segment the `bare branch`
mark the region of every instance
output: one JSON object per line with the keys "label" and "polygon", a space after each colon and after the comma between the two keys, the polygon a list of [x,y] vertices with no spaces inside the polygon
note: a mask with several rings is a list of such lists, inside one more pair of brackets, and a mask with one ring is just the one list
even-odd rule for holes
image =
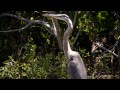
{"label": "bare branch", "polygon": [[75,14],[73,22],[73,27],[74,27],[76,22],[78,11],[75,11]]}
{"label": "bare branch", "polygon": [[72,48],[74,46],[75,42],[76,42],[78,37],[80,33],[80,29],[77,33],[77,34],[72,44]]}
{"label": "bare branch", "polygon": [[9,32],[21,31],[29,27],[32,23],[28,23],[27,25],[19,29],[10,30],[4,31],[0,31],[0,32],[4,33]]}
{"label": "bare branch", "polygon": [[[25,26],[21,28],[17,29],[10,30],[0,31],[0,32],[4,33],[9,32],[21,31],[29,27],[30,25],[35,24],[42,24],[48,28],[51,29],[51,27],[47,22],[39,20],[29,20],[25,18],[21,17],[20,17],[16,15],[5,13],[4,13],[0,15],[0,18],[3,17],[7,16],[15,18],[23,21],[28,22],[29,23]],[[49,31],[51,30],[45,29],[51,34],[53,34]]]}
{"label": "bare branch", "polygon": [[21,17],[20,17],[16,15],[5,13],[4,13],[0,15],[0,18],[5,16],[9,16],[20,20],[25,21],[30,23],[31,21],[25,18]]}
{"label": "bare branch", "polygon": [[110,53],[118,58],[118,55],[111,51],[112,50],[106,49],[106,48],[101,46],[97,43],[95,43],[96,46]]}
{"label": "bare branch", "polygon": [[[0,31],[1,32],[5,33],[6,32],[10,32],[21,31],[29,27],[30,25],[35,24],[41,24],[45,26],[50,29],[51,29],[51,27],[47,22],[38,20],[33,20],[31,21],[25,26],[19,29],[15,29],[11,30]],[[45,29],[51,34],[53,34],[49,31],[51,30]]]}
{"label": "bare branch", "polygon": [[54,33],[52,33],[51,29],[52,31],[52,28],[49,24],[45,23],[42,24],[47,27],[46,30],[52,35],[54,35]]}
{"label": "bare branch", "polygon": [[[77,14],[78,14],[82,13],[80,12],[82,11],[76,11],[75,14],[73,24],[73,28],[76,22],[77,16]],[[74,46],[75,42],[76,42],[78,37],[80,33],[80,29],[77,33],[77,34],[72,44],[72,48]]]}

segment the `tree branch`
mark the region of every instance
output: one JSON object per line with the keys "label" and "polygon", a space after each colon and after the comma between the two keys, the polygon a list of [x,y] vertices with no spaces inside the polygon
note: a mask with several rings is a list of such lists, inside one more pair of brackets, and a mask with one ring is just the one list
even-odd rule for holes
{"label": "tree branch", "polygon": [[[74,28],[76,21],[77,17],[78,16],[76,15],[81,13],[81,11],[76,11],[75,14],[73,22],[73,26]],[[76,42],[78,37],[80,33],[80,29],[77,33],[77,34],[72,44],[72,48],[74,46],[75,42]]]}
{"label": "tree branch", "polygon": [[76,42],[78,37],[80,33],[80,28],[79,31],[78,31],[76,36],[72,44],[72,48],[74,46],[75,42]]}
{"label": "tree branch", "polygon": [[74,27],[76,22],[78,11],[75,11],[75,13],[73,23],[73,27]]}
{"label": "tree branch", "polygon": [[4,31],[0,31],[0,32],[4,33],[9,32],[21,31],[29,27],[32,23],[28,23],[27,25],[19,29],[10,30]]}
{"label": "tree branch", "polygon": [[25,21],[29,23],[31,22],[31,21],[25,18],[17,16],[18,15],[15,15],[7,13],[4,13],[0,15],[0,18],[6,16],[12,17],[20,20]]}
{"label": "tree branch", "polygon": [[[51,27],[47,22],[39,20],[29,20],[25,18],[17,16],[18,15],[15,15],[7,13],[4,13],[0,15],[0,18],[3,17],[7,16],[15,18],[19,20],[21,20],[27,22],[28,22],[28,24],[21,28],[17,29],[10,30],[0,31],[0,32],[4,33],[9,32],[21,31],[27,28],[33,24],[42,24],[46,27],[50,29],[51,29]],[[50,34],[54,34],[49,31],[51,30],[46,29]]]}
{"label": "tree branch", "polygon": [[118,58],[118,55],[111,51],[112,50],[106,49],[106,48],[101,46],[97,43],[95,43],[96,46],[110,53]]}

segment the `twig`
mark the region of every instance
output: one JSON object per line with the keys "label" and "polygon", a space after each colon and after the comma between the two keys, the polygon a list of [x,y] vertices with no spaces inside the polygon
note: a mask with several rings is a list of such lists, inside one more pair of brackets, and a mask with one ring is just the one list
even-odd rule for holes
{"label": "twig", "polygon": [[96,46],[110,53],[118,58],[118,57],[119,56],[110,50],[105,48],[105,47],[98,45],[100,44],[95,43]]}

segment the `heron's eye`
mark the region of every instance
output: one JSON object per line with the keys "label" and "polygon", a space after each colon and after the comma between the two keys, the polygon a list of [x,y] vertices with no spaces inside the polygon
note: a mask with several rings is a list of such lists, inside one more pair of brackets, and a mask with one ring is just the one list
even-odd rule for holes
{"label": "heron's eye", "polygon": [[67,15],[66,18],[69,18]]}
{"label": "heron's eye", "polygon": [[65,15],[64,16],[65,18],[69,18],[69,16]]}

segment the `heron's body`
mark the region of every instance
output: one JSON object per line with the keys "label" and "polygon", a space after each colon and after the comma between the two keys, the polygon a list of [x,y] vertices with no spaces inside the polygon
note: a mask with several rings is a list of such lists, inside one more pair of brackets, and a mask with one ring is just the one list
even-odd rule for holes
{"label": "heron's body", "polygon": [[78,52],[74,51],[72,51],[72,50],[69,43],[69,36],[71,32],[73,29],[72,21],[68,18],[70,17],[65,14],[45,14],[42,16],[48,16],[48,17],[57,19],[65,21],[67,23],[68,27],[64,34],[63,39],[63,48],[65,56],[67,60],[67,70],[69,74],[69,77],[72,79],[87,79],[87,74],[85,66],[83,61],[82,60],[82,59],[79,54]]}
{"label": "heron's body", "polygon": [[70,78],[75,79],[87,79],[87,74],[86,69],[81,57],[80,57],[79,53],[75,52],[76,51],[71,51],[71,52],[68,56],[68,61],[67,65],[68,63],[67,68]]}

